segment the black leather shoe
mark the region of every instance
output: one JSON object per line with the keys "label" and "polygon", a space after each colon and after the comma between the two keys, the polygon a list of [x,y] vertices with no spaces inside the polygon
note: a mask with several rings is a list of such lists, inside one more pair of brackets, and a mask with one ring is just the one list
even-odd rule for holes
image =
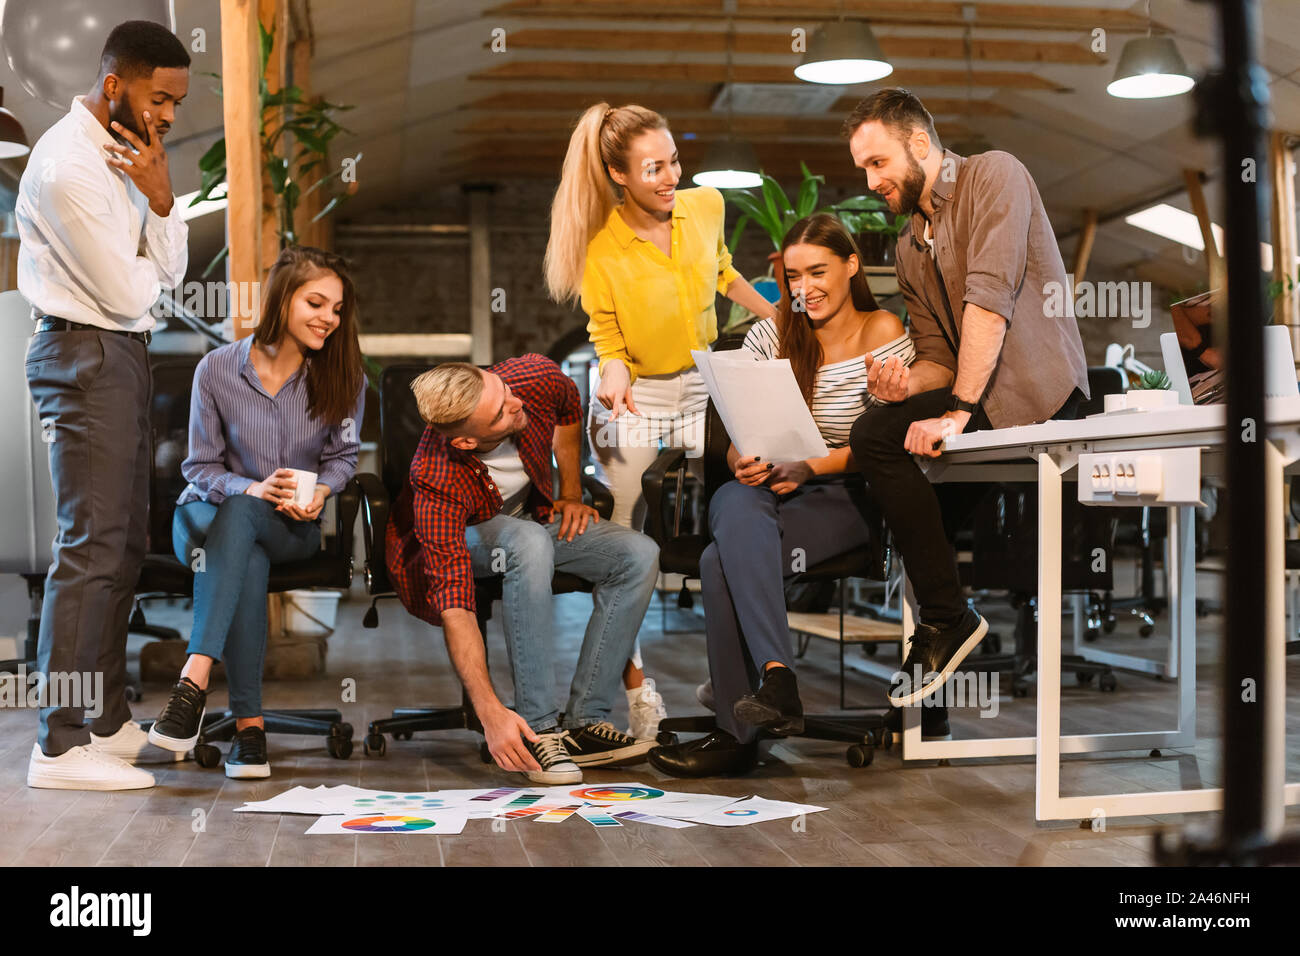
{"label": "black leather shoe", "polygon": [[894,707],[908,706],[928,697],[944,685],[963,661],[980,642],[988,631],[988,622],[972,609],[968,608],[955,623],[941,628],[918,622],[909,653],[900,670],[895,676],[889,694],[889,701]]}
{"label": "black leather shoe", "polygon": [[788,736],[801,733],[805,727],[801,701],[798,694],[796,677],[793,671],[786,667],[776,667],[765,671],[759,691],[755,694],[745,695],[733,705],[733,714],[737,720],[763,729],[776,736]]}
{"label": "black leather shoe", "polygon": [[648,759],[651,765],[662,772],[677,777],[706,777],[747,773],[757,765],[757,742],[741,743],[728,732],[718,729],[702,738],[682,744],[657,747],[649,752]]}
{"label": "black leather shoe", "polygon": [[266,733],[262,727],[252,726],[236,732],[232,739],[231,746],[225,761],[225,772],[227,777],[235,779],[257,779],[269,777],[271,773],[267,756],[267,748]]}
{"label": "black leather shoe", "polygon": [[[921,733],[923,741],[944,741],[952,739],[948,717],[948,708],[939,706],[921,705]],[[901,743],[902,727],[902,709],[893,707],[884,717],[886,731],[892,732],[894,744]]]}

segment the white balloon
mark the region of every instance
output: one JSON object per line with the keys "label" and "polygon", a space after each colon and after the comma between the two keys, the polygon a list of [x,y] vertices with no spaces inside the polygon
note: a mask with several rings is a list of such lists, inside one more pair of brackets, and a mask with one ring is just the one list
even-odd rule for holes
{"label": "white balloon", "polygon": [[95,80],[104,43],[114,27],[127,20],[149,20],[160,23],[175,33],[175,17],[172,0],[6,0],[0,25],[0,43],[9,66],[25,90],[34,97],[60,110],[68,110],[74,96],[87,92]]}

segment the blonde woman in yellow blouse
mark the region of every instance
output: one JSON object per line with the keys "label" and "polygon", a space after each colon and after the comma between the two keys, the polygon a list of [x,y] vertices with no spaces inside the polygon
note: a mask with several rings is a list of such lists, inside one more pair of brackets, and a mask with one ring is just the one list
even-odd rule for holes
{"label": "blonde woman in yellow blouse", "polygon": [[[594,394],[590,424],[592,447],[601,476],[615,497],[612,521],[639,529],[645,518],[640,476],[656,457],[661,443],[700,454],[707,392],[689,351],[707,348],[717,337],[716,294],[720,292],[762,317],[775,317],[775,308],[733,269],[724,238],[725,209],[722,194],[710,187],[678,189],[682,169],[667,121],[657,112],[635,105],[613,107],[601,102],[585,110],[572,133],[551,212],[551,228],[544,266],[548,289],[555,302],[580,300],[599,361],[600,378]],[[633,716],[632,736],[656,721],[637,727],[638,711],[647,712],[646,698],[663,715],[653,690],[635,697],[642,684],[638,649],[625,674]]]}

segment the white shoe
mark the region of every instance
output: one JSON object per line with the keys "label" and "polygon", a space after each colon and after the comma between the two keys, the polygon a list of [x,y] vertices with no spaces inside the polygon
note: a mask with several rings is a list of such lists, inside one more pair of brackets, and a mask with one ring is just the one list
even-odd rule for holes
{"label": "white shoe", "polygon": [[716,711],[715,701],[711,679],[697,686],[695,692],[696,697],[700,704],[711,711]]}
{"label": "white shoe", "polygon": [[134,767],[122,760],[91,746],[78,746],[57,757],[49,757],[43,754],[38,743],[34,745],[28,768],[27,783],[29,787],[47,789],[110,791],[151,788],[156,783],[152,774]]}
{"label": "white shoe", "polygon": [[112,736],[102,737],[91,733],[91,747],[131,764],[155,764],[182,761],[186,758],[186,753],[166,750],[149,743],[149,734],[135,720],[128,720]]}
{"label": "white shoe", "polygon": [[655,739],[660,721],[666,718],[667,714],[661,695],[656,691],[654,679],[644,678],[640,687],[627,690],[630,726],[626,734],[638,740]]}

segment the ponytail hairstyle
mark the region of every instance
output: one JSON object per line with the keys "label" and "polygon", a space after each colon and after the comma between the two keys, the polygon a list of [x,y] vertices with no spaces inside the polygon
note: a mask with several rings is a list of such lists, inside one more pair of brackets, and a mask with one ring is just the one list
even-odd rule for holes
{"label": "ponytail hairstyle", "polygon": [[253,333],[254,340],[263,346],[277,346],[285,338],[292,299],[301,285],[326,273],[332,273],[340,279],[343,290],[339,324],[318,350],[305,356],[309,416],[338,427],[353,411],[364,377],[358,334],[358,309],[354,286],[344,258],[314,247],[288,246],[282,251],[268,274],[261,310],[262,318]]}
{"label": "ponytail hairstyle", "polygon": [[[838,216],[828,213],[818,213],[797,221],[786,234],[781,245],[781,253],[796,244],[808,244],[823,247],[846,262],[850,255],[858,255],[860,269],[849,278],[850,294],[854,308],[863,313],[875,312],[879,307],[868,285],[865,273],[861,267],[861,256],[854,240]],[[807,404],[811,407],[815,377],[824,357],[822,346],[815,334],[806,310],[795,311],[788,284],[783,283],[783,293],[778,306],[776,324],[779,337],[778,357],[789,359],[796,381]]]}
{"label": "ponytail hairstyle", "polygon": [[627,153],[631,142],[645,131],[668,128],[667,121],[658,113],[637,105],[613,107],[604,102],[588,107],[578,120],[570,139],[562,169],[561,178],[552,203],[550,234],[543,264],[547,291],[557,304],[579,298],[584,270],[587,245],[603,225],[621,198],[621,188],[609,176],[607,166],[628,176]]}

